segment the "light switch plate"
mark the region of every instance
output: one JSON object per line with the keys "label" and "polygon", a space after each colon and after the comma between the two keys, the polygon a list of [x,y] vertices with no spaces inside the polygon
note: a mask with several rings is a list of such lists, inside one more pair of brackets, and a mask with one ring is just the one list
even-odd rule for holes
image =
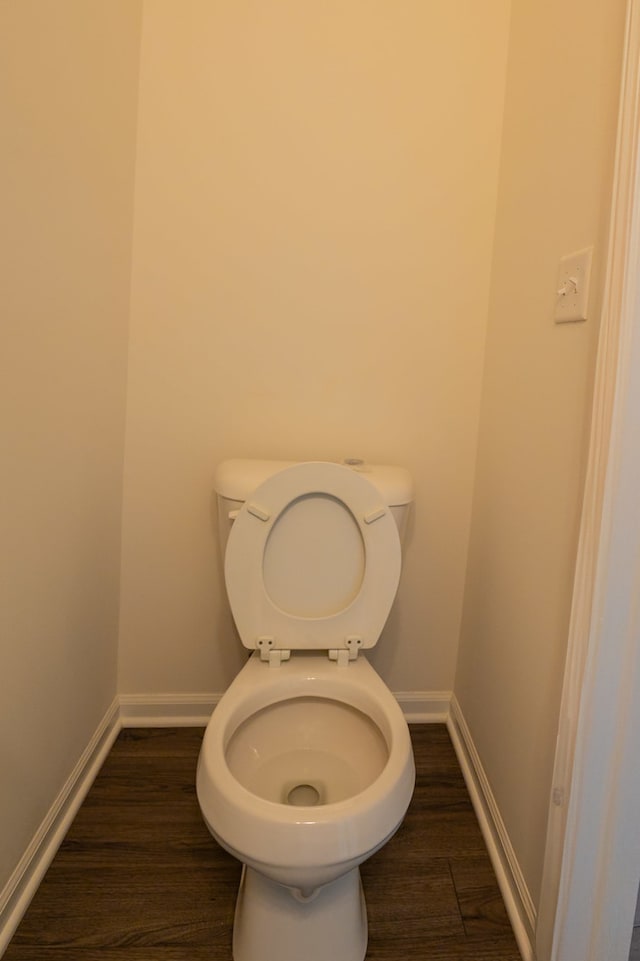
{"label": "light switch plate", "polygon": [[560,261],[556,289],[556,302],[554,318],[556,324],[584,321],[587,319],[589,288],[593,246],[563,257]]}

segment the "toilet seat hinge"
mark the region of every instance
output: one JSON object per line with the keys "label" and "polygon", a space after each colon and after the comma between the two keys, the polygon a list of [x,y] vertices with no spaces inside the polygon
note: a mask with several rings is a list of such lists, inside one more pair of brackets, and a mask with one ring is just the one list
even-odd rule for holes
{"label": "toilet seat hinge", "polygon": [[359,650],[362,645],[362,638],[359,636],[348,636],[345,640],[345,647],[340,649],[329,649],[328,654],[330,659],[336,661],[339,667],[347,666],[348,662],[356,659],[358,655]]}
{"label": "toilet seat hinge", "polygon": [[283,661],[287,661],[290,657],[291,651],[284,649],[275,649],[275,640],[271,635],[257,638],[257,647],[260,651],[260,657],[262,661],[267,661],[270,667],[279,667]]}

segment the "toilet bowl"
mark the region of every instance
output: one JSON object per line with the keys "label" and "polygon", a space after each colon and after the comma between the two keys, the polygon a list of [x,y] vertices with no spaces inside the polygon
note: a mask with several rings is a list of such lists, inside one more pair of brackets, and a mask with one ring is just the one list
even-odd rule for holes
{"label": "toilet bowl", "polygon": [[[363,961],[367,949],[367,919],[358,866],[384,844],[400,826],[413,792],[415,773],[408,727],[395,698],[361,652],[376,643],[395,595],[399,574],[400,552],[397,522],[378,485],[350,469],[336,464],[302,464],[267,471],[267,477],[235,512],[225,554],[226,587],[241,641],[254,651],[216,707],[204,736],[197,769],[197,793],[204,820],[216,841],[244,864],[234,923],[233,952],[235,961]],[[255,467],[236,462],[241,475]]]}

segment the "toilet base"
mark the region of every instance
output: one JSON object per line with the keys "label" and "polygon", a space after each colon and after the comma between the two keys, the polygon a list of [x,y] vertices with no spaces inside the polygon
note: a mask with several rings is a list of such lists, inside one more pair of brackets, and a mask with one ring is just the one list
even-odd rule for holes
{"label": "toilet base", "polygon": [[367,947],[367,916],[359,869],[355,868],[336,880],[319,888],[308,900],[299,899],[291,890],[263,876],[244,864],[236,906],[233,936],[233,961],[328,961],[363,961]]}

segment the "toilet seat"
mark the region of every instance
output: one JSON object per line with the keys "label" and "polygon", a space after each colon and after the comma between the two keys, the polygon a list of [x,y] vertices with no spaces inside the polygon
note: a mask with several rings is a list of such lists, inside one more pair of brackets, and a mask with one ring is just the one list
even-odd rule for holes
{"label": "toilet seat", "polygon": [[[247,649],[260,649],[264,654],[302,650],[348,652],[349,660],[356,656],[358,649],[374,647],[384,626],[397,590],[401,564],[400,540],[395,520],[377,489],[361,474],[339,464],[314,462],[292,465],[269,478],[255,490],[240,510],[230,532],[225,558],[225,578],[229,600],[241,641]],[[336,551],[333,539],[322,542],[322,530],[330,525],[340,529],[340,549]],[[302,576],[295,575],[301,566]]]}

